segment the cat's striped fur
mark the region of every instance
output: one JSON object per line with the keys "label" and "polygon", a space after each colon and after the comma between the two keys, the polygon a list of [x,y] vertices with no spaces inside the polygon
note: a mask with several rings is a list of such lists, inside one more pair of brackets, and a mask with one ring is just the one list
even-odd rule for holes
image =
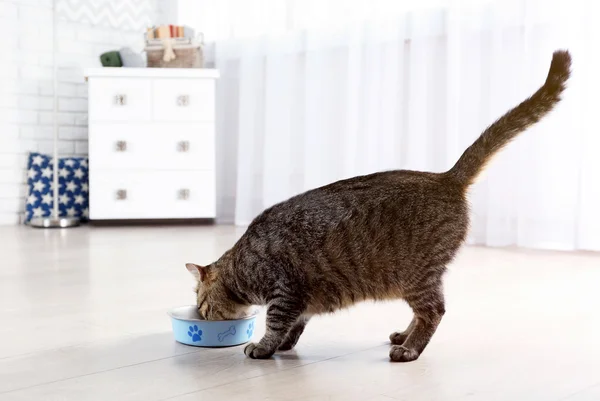
{"label": "cat's striped fur", "polygon": [[217,261],[206,267],[188,264],[188,269],[197,276],[199,282],[197,296],[200,313],[207,319],[235,318],[250,304],[267,305],[267,332],[259,342],[249,344],[244,351],[250,358],[269,358],[277,349],[288,350],[295,345],[312,315],[332,312],[364,300],[404,299],[414,311],[414,318],[405,331],[391,334],[390,358],[394,361],[410,361],[418,358],[434,333],[445,311],[441,277],[466,237],[469,223],[466,190],[492,156],[517,135],[548,113],[559,100],[570,73],[570,54],[564,50],[554,53],[547,81],[536,93],[491,125],[464,153],[453,168],[442,174],[401,170],[384,172],[343,180],[299,195],[266,210],[256,218],[236,244]]}

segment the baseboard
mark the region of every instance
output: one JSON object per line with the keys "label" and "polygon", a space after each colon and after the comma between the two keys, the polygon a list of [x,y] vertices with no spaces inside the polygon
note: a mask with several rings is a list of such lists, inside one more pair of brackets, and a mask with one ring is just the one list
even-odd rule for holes
{"label": "baseboard", "polygon": [[191,218],[189,219],[112,219],[90,220],[88,225],[101,227],[102,226],[153,226],[162,225],[169,226],[178,225],[182,226],[189,225],[210,225],[215,224],[215,218]]}

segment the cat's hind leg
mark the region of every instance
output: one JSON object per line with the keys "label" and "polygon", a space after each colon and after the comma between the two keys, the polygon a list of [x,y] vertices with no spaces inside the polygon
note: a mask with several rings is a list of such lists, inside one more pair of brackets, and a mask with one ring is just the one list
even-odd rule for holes
{"label": "cat's hind leg", "polygon": [[416,324],[416,317],[413,317],[408,327],[402,332],[396,332],[392,333],[389,337],[390,341],[393,345],[402,345],[405,341],[414,328]]}
{"label": "cat's hind leg", "polygon": [[415,316],[411,324],[412,328],[404,341],[401,345],[393,345],[390,351],[390,360],[397,362],[406,362],[416,360],[426,347],[437,328],[445,312],[445,306],[441,280],[441,277],[437,282],[420,289],[412,294],[407,295],[405,299],[413,310]]}

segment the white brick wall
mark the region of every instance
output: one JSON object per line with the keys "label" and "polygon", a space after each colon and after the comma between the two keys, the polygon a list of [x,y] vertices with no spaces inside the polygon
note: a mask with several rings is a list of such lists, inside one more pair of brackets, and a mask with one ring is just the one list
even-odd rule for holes
{"label": "white brick wall", "polygon": [[[31,151],[52,153],[53,68],[52,61],[52,37],[53,23],[52,0],[0,0],[0,24],[3,28],[3,44],[0,53],[0,224],[17,224],[23,211],[26,192],[26,154]],[[58,47],[58,93],[59,151],[64,155],[86,155],[88,151],[87,134],[87,87],[83,78],[83,69],[100,66],[99,55],[103,52],[128,46],[137,51],[143,47],[142,32],[96,26],[82,23],[59,20],[57,27]],[[168,0],[146,0],[156,11],[156,19],[161,20],[160,13],[171,6]]]}

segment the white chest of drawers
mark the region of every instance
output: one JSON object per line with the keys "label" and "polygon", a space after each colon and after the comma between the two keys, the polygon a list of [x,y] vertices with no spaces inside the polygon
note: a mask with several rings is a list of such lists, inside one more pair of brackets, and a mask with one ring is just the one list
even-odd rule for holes
{"label": "white chest of drawers", "polygon": [[215,83],[219,72],[209,69],[164,69],[100,68],[85,71],[89,86],[89,163],[90,219],[92,223],[106,221],[141,221],[156,220],[191,221],[195,219],[213,219],[216,213],[215,162]]}

